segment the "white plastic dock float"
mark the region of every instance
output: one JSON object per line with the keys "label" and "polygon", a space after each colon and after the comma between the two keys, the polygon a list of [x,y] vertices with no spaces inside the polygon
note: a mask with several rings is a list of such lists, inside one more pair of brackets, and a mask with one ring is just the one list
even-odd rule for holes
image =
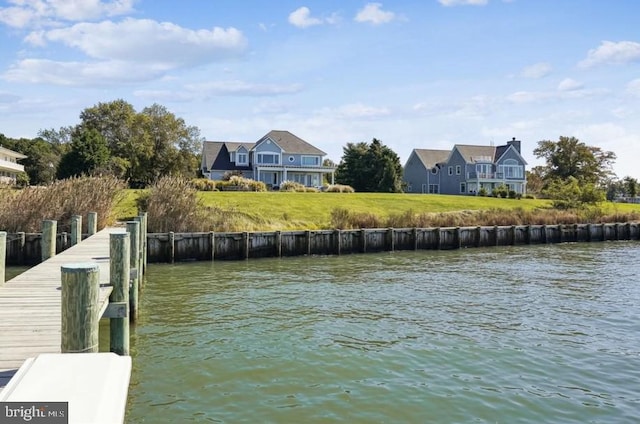
{"label": "white plastic dock float", "polygon": [[125,414],[132,362],[130,356],[121,356],[111,353],[75,353],[71,354],[42,354],[35,358],[27,359],[0,394],[0,401],[7,402],[68,402],[69,423],[86,424],[98,423],[110,424],[123,423]]}

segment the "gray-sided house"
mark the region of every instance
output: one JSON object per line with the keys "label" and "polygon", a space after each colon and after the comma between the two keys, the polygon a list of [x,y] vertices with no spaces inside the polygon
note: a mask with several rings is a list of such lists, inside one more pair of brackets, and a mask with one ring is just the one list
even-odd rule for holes
{"label": "gray-sided house", "polygon": [[414,149],[407,160],[404,170],[404,181],[406,185],[406,191],[412,193],[432,193],[477,195],[482,188],[489,194],[497,187],[503,184],[517,193],[526,194],[526,177],[525,168],[527,164],[521,154],[521,141],[514,138],[504,145],[498,146],[465,145],[457,144],[450,150]]}
{"label": "gray-sided house", "polygon": [[254,143],[248,142],[204,141],[201,168],[204,175],[213,180],[221,180],[225,174],[235,171],[241,172],[244,177],[264,182],[269,187],[276,187],[285,181],[294,181],[310,187],[322,186],[324,174],[329,175],[329,180],[333,185],[335,168],[323,166],[323,159],[326,153],[287,131],[273,130]]}

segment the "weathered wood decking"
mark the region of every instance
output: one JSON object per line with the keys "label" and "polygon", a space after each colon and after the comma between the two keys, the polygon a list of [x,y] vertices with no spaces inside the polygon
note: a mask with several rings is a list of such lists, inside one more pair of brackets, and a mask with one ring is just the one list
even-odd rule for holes
{"label": "weathered wood decking", "polygon": [[125,232],[125,228],[106,228],[76,245],[17,276],[0,287],[0,388],[4,387],[27,358],[31,358],[43,353],[61,353],[61,266],[66,264],[92,262],[99,264],[101,288],[100,294],[101,316],[108,303],[108,298],[113,288],[106,286],[109,282],[109,234],[116,232]]}

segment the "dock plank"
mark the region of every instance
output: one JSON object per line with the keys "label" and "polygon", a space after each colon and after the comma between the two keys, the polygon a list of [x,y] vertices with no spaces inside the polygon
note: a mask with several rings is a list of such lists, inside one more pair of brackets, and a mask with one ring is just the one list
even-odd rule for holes
{"label": "dock plank", "polygon": [[4,387],[12,376],[27,358],[32,358],[44,353],[61,353],[61,267],[68,264],[89,262],[98,264],[100,269],[100,303],[103,309],[106,305],[112,289],[109,285],[109,234],[126,232],[125,228],[106,228],[76,245],[17,276],[0,287],[0,362],[0,388]]}

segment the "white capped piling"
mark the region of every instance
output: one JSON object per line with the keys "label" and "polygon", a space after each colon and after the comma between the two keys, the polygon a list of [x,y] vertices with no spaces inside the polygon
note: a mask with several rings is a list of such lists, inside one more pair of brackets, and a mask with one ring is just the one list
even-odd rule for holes
{"label": "white capped piling", "polygon": [[57,221],[53,220],[44,220],[42,223],[41,255],[41,260],[44,261],[56,255],[56,245],[57,225]]}
{"label": "white capped piling", "polygon": [[78,215],[73,215],[71,218],[71,234],[70,247],[80,243],[82,239],[82,216]]}
{"label": "white capped piling", "polygon": [[90,236],[94,235],[97,231],[97,212],[89,212],[87,215],[87,230],[88,236]]}
{"label": "white capped piling", "polygon": [[0,231],[0,286],[4,285],[5,279],[5,273],[6,255],[6,251],[7,233],[3,231]]}
{"label": "white capped piling", "polygon": [[61,266],[62,278],[61,303],[61,353],[97,353],[99,346],[99,294],[100,290],[99,273],[99,266],[95,263],[80,263]]}
{"label": "white capped piling", "polygon": [[131,272],[135,275],[131,280],[131,285],[129,291],[130,312],[129,317],[131,322],[135,322],[137,320],[138,308],[139,282],[140,277],[139,248],[139,239],[140,223],[135,221],[130,221],[126,223],[127,232],[130,234],[130,267],[136,271]]}
{"label": "white capped piling", "polygon": [[110,236],[110,284],[114,287],[109,299],[110,303],[123,303],[126,311],[125,317],[110,318],[110,351],[120,355],[129,355],[129,336],[130,332],[129,319],[129,299],[130,263],[130,238],[129,233],[112,233]]}

